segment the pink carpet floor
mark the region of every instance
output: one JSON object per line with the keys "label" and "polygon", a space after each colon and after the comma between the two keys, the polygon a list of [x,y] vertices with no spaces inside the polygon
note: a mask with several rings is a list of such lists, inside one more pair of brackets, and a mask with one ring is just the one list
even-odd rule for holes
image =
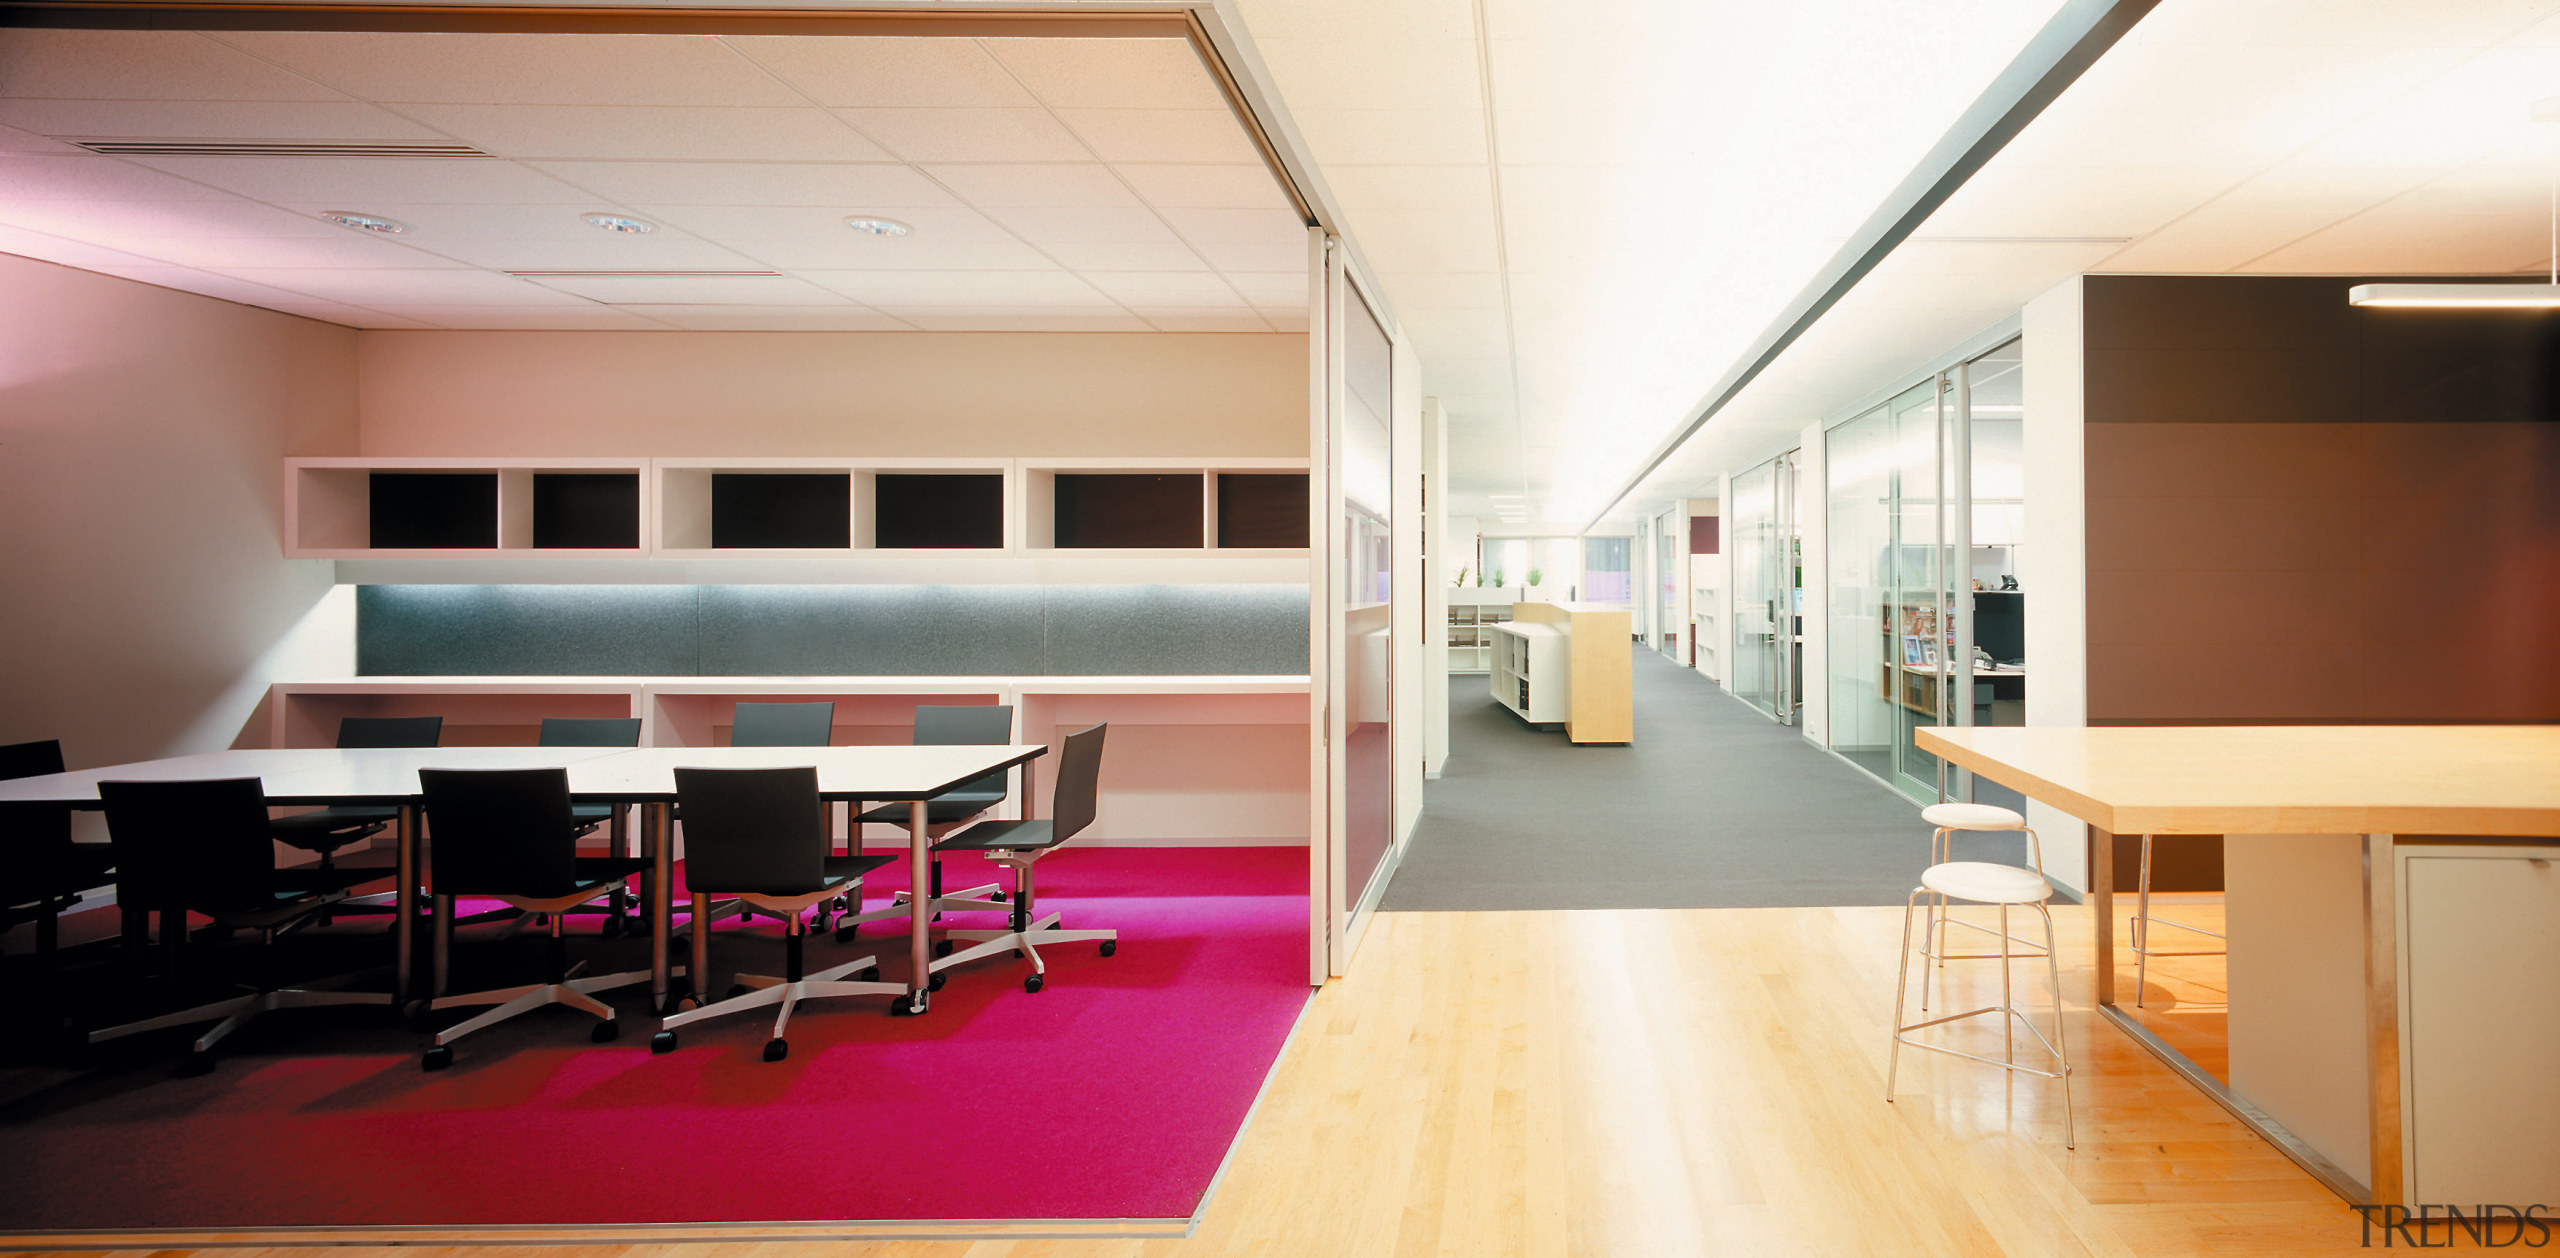
{"label": "pink carpet floor", "polygon": [[[1042,907],[1064,912],[1067,925],[1118,928],[1119,954],[1103,959],[1089,942],[1048,949],[1048,989],[1025,994],[1027,963],[995,958],[957,969],[925,1018],[890,1018],[885,997],[812,1002],[794,1016],[786,1061],[760,1060],[771,1017],[746,1014],[685,1028],[679,1052],[652,1057],[644,987],[614,994],[626,1031],[617,1043],[590,1045],[586,1017],[549,1009],[461,1041],[453,1068],[430,1075],[417,1066],[426,1037],[375,1011],[326,1010],[278,1014],[242,1035],[211,1077],[173,1078],[168,1040],[83,1070],[21,1076],[0,1113],[0,1229],[661,1223],[756,1221],[1184,1218],[1198,1206],[1308,997],[1306,868],[1303,848],[1091,849],[1064,851],[1041,863]],[[780,973],[779,930],[770,919],[714,933],[713,972]],[[875,951],[888,978],[905,975],[903,922],[882,922],[857,944],[812,943],[811,969]],[[578,939],[577,949],[615,967],[646,964],[636,942]],[[952,861],[951,887],[993,880],[976,860]],[[865,890],[873,907],[904,881],[893,868]],[[487,980],[523,982],[522,953]]]}

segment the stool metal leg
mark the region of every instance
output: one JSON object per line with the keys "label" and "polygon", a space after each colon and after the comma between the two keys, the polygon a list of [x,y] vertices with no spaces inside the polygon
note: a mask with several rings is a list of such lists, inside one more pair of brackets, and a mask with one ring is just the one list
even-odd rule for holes
{"label": "stool metal leg", "polygon": [[[1893,1089],[1898,1067],[1899,1050],[1902,1046],[1901,1017],[1905,1006],[1911,941],[1911,927],[1914,908],[1926,892],[1924,888],[1915,888],[1907,900],[1897,976],[1896,1000],[1891,1021],[1894,1029],[1889,1057],[1886,1099],[1889,1104],[1893,1099]],[[1923,998],[1925,1002],[1926,983],[1924,979]]]}
{"label": "stool metal leg", "polygon": [[2011,981],[2008,905],[2004,903],[1999,906],[2001,937],[2000,969],[2001,973],[2001,1005],[2004,1015],[2001,1020],[2004,1038],[2004,1060],[2011,1063],[2015,1062],[2014,1033],[2014,1009]]}
{"label": "stool metal leg", "polygon": [[[2130,949],[2137,957],[2136,1007],[2143,1007],[2147,959],[2153,952],[2149,929],[2155,924],[2221,939],[2227,938],[2223,933],[2178,922],[2154,918],[2148,910],[2152,877],[2152,835],[2141,836],[2139,873],[2137,887],[2137,911],[2129,927]],[[2226,954],[2218,951],[2161,953],[2174,956],[2209,956]]]}

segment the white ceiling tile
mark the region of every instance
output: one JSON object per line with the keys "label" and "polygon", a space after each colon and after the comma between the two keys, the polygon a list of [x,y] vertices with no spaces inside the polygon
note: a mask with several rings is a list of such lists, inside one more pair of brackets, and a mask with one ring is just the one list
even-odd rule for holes
{"label": "white ceiling tile", "polygon": [[890,156],[816,108],[681,108],[618,106],[422,104],[403,106],[403,113],[498,156],[527,159],[750,160],[845,162],[876,162]]}
{"label": "white ceiling tile", "polygon": [[1267,272],[1227,271],[1224,276],[1247,300],[1260,307],[1286,306],[1304,308],[1309,301],[1311,277],[1304,268],[1294,271]]}
{"label": "white ceiling tile", "polygon": [[1036,245],[1060,243],[1132,243],[1165,244],[1177,243],[1173,233],[1152,209],[1134,207],[1060,207],[987,210],[988,217]]}
{"label": "white ceiling tile", "polygon": [[2165,168],[2059,168],[2019,165],[1996,165],[1980,172],[1937,210],[1918,232],[1922,236],[2032,237],[2069,235],[2142,236],[2241,182],[2246,176],[2223,169]]}
{"label": "white ceiling tile", "polygon": [[1060,265],[1075,270],[1194,272],[1208,270],[1209,264],[1202,254],[1177,239],[1149,241],[1065,241],[1044,243],[1038,247]]}
{"label": "white ceiling tile", "polygon": [[585,221],[584,212],[600,208],[591,200],[566,203],[518,202],[491,204],[413,203],[395,200],[350,197],[325,201],[283,202],[280,207],[328,224],[319,216],[332,209],[350,209],[392,219],[406,228],[393,239],[412,247],[432,250],[483,242],[555,242],[590,243],[632,255],[644,254],[692,239],[685,233],[660,222],[653,232],[636,234],[604,231]]}
{"label": "white ceiling tile", "polygon": [[903,160],[914,162],[1074,162],[1091,160],[1092,154],[1048,112],[1034,108],[1004,109],[972,108],[848,108],[834,111]]}
{"label": "white ceiling tile", "polygon": [[[263,239],[268,238],[340,238],[350,234],[348,229],[310,217],[233,198],[217,200],[139,201],[0,200],[0,222],[69,237],[111,243],[121,240],[201,238]],[[386,244],[378,237],[368,243]]]}
{"label": "white ceiling tile", "polygon": [[1368,210],[1361,213],[1355,223],[1357,238],[1366,257],[1386,272],[1483,272],[1496,268],[1502,259],[1489,206],[1469,212]]}
{"label": "white ceiling tile", "polygon": [[340,93],[236,51],[199,33],[174,31],[97,31],[21,28],[0,31],[0,86],[9,96],[174,101],[343,101]]}
{"label": "white ceiling tile", "polygon": [[1247,304],[1247,299],[1224,276],[1203,272],[1119,271],[1082,271],[1082,278],[1112,299],[1133,306],[1227,308]]}
{"label": "white ceiling tile", "polygon": [[1232,310],[1140,307],[1131,311],[1159,331],[1205,333],[1266,333],[1272,330],[1270,322],[1251,310]]}
{"label": "white ceiling tile", "polygon": [[1005,108],[1034,105],[1033,98],[971,39],[886,37],[839,38],[731,37],[728,44],[769,67],[821,105],[851,107]]}
{"label": "white ceiling tile", "polygon": [[564,205],[592,201],[592,195],[514,162],[480,159],[399,159],[140,156],[130,161],[200,184],[267,202],[324,202],[343,208],[360,208],[369,203],[420,203]]}
{"label": "white ceiling tile", "polygon": [[1293,97],[1316,101],[1356,101],[1369,108],[1428,109],[1482,104],[1476,47],[1471,31],[1464,38],[1390,41],[1373,38],[1365,22],[1354,36],[1339,28],[1320,38],[1256,39],[1257,47]]}
{"label": "white ceiling tile", "polygon": [[42,154],[87,156],[86,151],[67,143],[13,127],[0,126],[0,153],[14,154]]}
{"label": "white ceiling tile", "polygon": [[1103,160],[1116,163],[1236,164],[1257,160],[1259,152],[1230,110],[1218,109],[1060,109],[1056,113]]}
{"label": "white ceiling tile", "polygon": [[74,150],[64,155],[0,153],[0,186],[10,200],[69,200],[89,202],[144,200],[231,200],[231,194],[114,158]]}
{"label": "white ceiling tile", "polygon": [[1309,314],[1304,310],[1281,311],[1264,308],[1261,313],[1265,321],[1277,332],[1294,333],[1304,333],[1308,331],[1311,322]]}
{"label": "white ceiling tile", "polygon": [[213,38],[268,59],[362,99],[388,103],[446,103],[689,106],[784,106],[804,103],[800,97],[714,37],[659,34],[225,32]]}
{"label": "white ceiling tile", "polygon": [[[1324,108],[1292,111],[1321,165],[1329,168],[1334,165],[1420,165],[1479,164],[1487,162],[1483,114],[1479,108],[1443,108],[1427,109]],[[1504,136],[1505,161],[1513,160],[1508,135]]]}
{"label": "white ceiling tile", "polygon": [[[1446,272],[1399,275],[1390,295],[1400,316],[1411,326],[1417,313],[1426,310],[1464,309],[1468,310],[1501,309],[1502,287],[1500,276],[1493,270],[1477,272]],[[1304,285],[1303,277],[1293,277],[1302,289]]]}
{"label": "white ceiling tile", "polygon": [[[1212,241],[1288,241],[1304,252],[1307,229],[1291,211],[1274,209],[1187,208],[1164,210],[1163,218],[1186,238],[1195,242]],[[1243,269],[1277,270],[1281,267]]]}
{"label": "white ceiling tile", "polygon": [[1194,241],[1194,246],[1203,258],[1222,271],[1245,271],[1268,272],[1281,270],[1293,263],[1303,264],[1307,255],[1307,244],[1303,238],[1298,240],[1258,241],[1220,240]]}
{"label": "white ceiling tile", "polygon": [[972,306],[1070,308],[1111,306],[1113,300],[1077,276],[1061,271],[974,272],[954,271],[865,271],[812,269],[801,274],[811,282],[861,303],[879,308]]}
{"label": "white ceiling tile", "polygon": [[1026,164],[965,164],[928,166],[923,170],[972,205],[982,209],[1126,207],[1139,205],[1138,198],[1112,169],[1099,163],[1088,161]]}
{"label": "white ceiling tile", "polygon": [[2433,171],[2293,172],[2279,168],[2201,206],[2107,259],[2106,270],[2212,273],[2231,270],[2426,181]]}
{"label": "white ceiling tile", "polygon": [[366,306],[426,304],[449,305],[562,305],[578,300],[529,281],[481,270],[451,270],[408,272],[355,269],[233,267],[211,268],[234,279],[327,300]]}
{"label": "white ceiling tile", "polygon": [[1136,316],[1117,311],[1062,314],[1046,308],[1033,307],[1015,310],[977,308],[939,309],[918,307],[886,311],[927,331],[1145,332],[1154,330]]}
{"label": "white ceiling tile", "polygon": [[1472,39],[1474,9],[1468,0],[1417,0],[1386,6],[1371,0],[1244,0],[1238,5],[1253,32],[1276,39],[1309,39],[1353,30],[1382,42],[1397,43],[1422,40]]}
{"label": "white ceiling tile", "polygon": [[925,207],[877,207],[864,210],[908,223],[913,230],[904,237],[883,237],[847,228],[836,210],[799,207],[663,207],[641,207],[672,225],[709,239],[724,241],[743,253],[778,268],[881,269],[1038,270],[1054,266],[1048,259],[983,216],[968,209]]}
{"label": "white ceiling tile", "polygon": [[1052,108],[1199,109],[1224,111],[1227,101],[1186,39],[1174,38],[1034,38],[989,38],[984,45],[1015,77]]}
{"label": "white ceiling tile", "polygon": [[393,306],[389,312],[445,328],[480,330],[666,330],[670,325],[629,309],[584,302],[566,305],[542,306],[453,306],[426,304]]}
{"label": "white ceiling tile", "polygon": [[1493,186],[1489,165],[1475,164],[1398,166],[1327,166],[1324,172],[1329,186],[1347,209],[1355,213],[1373,208],[1409,210],[1463,209],[1480,210],[1492,206]]}
{"label": "white ceiling tile", "polygon": [[834,331],[838,332],[913,331],[914,325],[884,314],[849,304],[839,307],[783,306],[634,305],[614,307],[682,329],[706,331]]}
{"label": "white ceiling tile", "polygon": [[1160,164],[1131,164],[1114,168],[1146,202],[1159,208],[1218,208],[1275,209],[1294,212],[1285,192],[1265,165],[1234,163],[1210,165]]}
{"label": "white ceiling tile", "polygon": [[242,139],[312,141],[345,140],[450,141],[451,137],[373,105],[355,102],[248,102],[81,100],[0,98],[0,125],[58,138]]}
{"label": "white ceiling tile", "polygon": [[626,204],[835,207],[845,212],[861,212],[872,206],[945,206],[958,204],[948,193],[910,167],[900,163],[770,162],[543,162],[534,165],[565,183]]}
{"label": "white ceiling tile", "polygon": [[775,264],[720,245],[664,231],[637,237],[593,231],[590,238],[499,238],[467,234],[454,238],[420,232],[419,246],[469,265],[493,270],[634,269],[736,270],[773,268]]}
{"label": "white ceiling tile", "polygon": [[124,268],[164,266],[143,255],[0,222],[0,252],[119,275]]}
{"label": "white ceiling tile", "polygon": [[835,306],[846,304],[842,296],[796,277],[652,276],[545,276],[527,281],[569,296],[616,306],[668,305]]}

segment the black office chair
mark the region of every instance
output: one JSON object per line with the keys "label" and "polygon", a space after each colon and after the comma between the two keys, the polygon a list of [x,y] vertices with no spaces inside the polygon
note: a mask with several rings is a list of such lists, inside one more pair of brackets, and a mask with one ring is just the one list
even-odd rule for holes
{"label": "black office chair", "polygon": [[[637,748],[641,739],[641,718],[571,718],[543,717],[536,746]],[[626,805],[600,803],[572,803],[572,815],[577,835],[583,838],[602,826],[608,827],[608,850],[615,855],[629,855]],[[632,928],[645,928],[646,917],[632,915],[626,892],[617,886],[606,905],[594,910],[604,914],[603,933],[610,938]],[[596,906],[581,906],[582,912]]]}
{"label": "black office chair", "polygon": [[[652,1040],[652,1052],[665,1053],[677,1047],[676,1027],[767,1006],[780,1006],[763,1059],[776,1062],[788,1055],[785,1033],[796,1002],[823,997],[906,994],[904,984],[878,982],[877,957],[867,956],[805,975],[806,913],[895,858],[887,856],[834,856],[815,768],[727,769],[679,768],[674,771],[678,798],[688,818],[686,881],[697,923],[708,920],[712,895],[731,897],[784,920],[786,931],[786,970],[781,977],[740,975],[727,998],[666,1017]],[[709,992],[708,930],[694,931],[692,969],[698,992]]]}
{"label": "black office chair", "polygon": [[741,747],[823,747],[831,744],[834,706],[832,700],[795,703],[740,702],[734,705],[730,746]]}
{"label": "black office chair", "polygon": [[[30,921],[36,926],[36,951],[40,964],[49,968],[58,946],[58,915],[80,904],[85,892],[112,883],[114,862],[109,845],[74,843],[68,806],[20,803],[0,806],[0,932]],[[0,746],[0,781],[61,773],[65,769],[58,741],[48,740]]]}
{"label": "black office chair", "polygon": [[1034,972],[1024,980],[1024,991],[1036,993],[1044,987],[1045,966],[1036,945],[1098,940],[1102,957],[1116,954],[1116,930],[1062,930],[1056,912],[1034,920],[1034,863],[1084,830],[1095,817],[1100,759],[1107,725],[1099,724],[1068,735],[1062,748],[1050,819],[983,821],[933,845],[936,852],[983,851],[994,863],[1016,871],[1008,930],[952,930],[947,939],[978,941],[970,948],[947,954],[932,964],[936,972],[1000,951],[1015,950],[1030,960]]}
{"label": "black office chair", "polygon": [[[647,969],[581,979],[567,961],[561,920],[567,910],[605,896],[650,865],[643,857],[577,857],[567,771],[561,767],[513,770],[420,769],[419,776],[432,836],[428,850],[435,901],[434,967],[438,992],[429,1007],[497,1006],[439,1032],[420,1063],[425,1070],[441,1070],[454,1060],[450,1045],[466,1035],[548,1004],[566,1004],[599,1018],[591,1038],[605,1043],[619,1034],[615,1011],[592,994],[650,980]],[[495,898],[522,912],[545,916],[548,928],[545,973],[542,982],[458,995],[441,994],[448,981],[455,899],[465,896]]]}
{"label": "black office chair", "polygon": [[[352,887],[380,875],[370,871],[276,868],[265,797],[258,778],[144,782],[105,781],[99,784],[118,876],[118,901],[159,915],[167,978],[178,979],[191,910],[227,928],[260,932],[264,971],[270,970],[274,940],[344,900]],[[388,1005],[391,993],[335,991],[360,976],[352,974],[282,988],[266,971],[240,996],[91,1032],[90,1044],[157,1029],[218,1020],[217,1025],[196,1040],[181,1073],[200,1074],[211,1069],[212,1046],[259,1015],[276,1009],[341,1005]]]}
{"label": "black office chair", "polygon": [[[273,838],[288,845],[319,854],[321,869],[333,868],[334,854],[343,847],[371,838],[398,821],[398,808],[385,806],[337,805],[278,818],[272,822]],[[341,719],[336,744],[339,749],[430,748],[439,745],[442,716],[420,717],[349,717]],[[385,906],[351,906],[347,912],[367,907],[388,912]]]}
{"label": "black office chair", "polygon": [[[1012,741],[1012,705],[919,705],[915,710],[912,742],[916,745],[1003,745]],[[937,840],[1003,802],[1009,794],[1009,770],[993,773],[927,801],[927,839]],[[944,911],[1002,911],[1004,892],[994,883],[952,892],[943,890],[941,862],[937,857],[930,866],[931,913],[937,916]],[[889,906],[868,913],[860,912],[858,902],[836,932],[839,942],[852,938],[861,923],[905,915],[910,892],[899,892]],[[911,804],[893,802],[860,813],[854,817],[856,841],[863,823],[891,824],[904,828],[912,823]],[[851,893],[859,897],[858,884]]]}

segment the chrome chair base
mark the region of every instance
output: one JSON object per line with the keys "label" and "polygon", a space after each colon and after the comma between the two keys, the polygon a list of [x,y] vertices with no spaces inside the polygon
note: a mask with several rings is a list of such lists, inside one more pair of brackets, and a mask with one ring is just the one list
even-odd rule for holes
{"label": "chrome chair base", "polygon": [[[2041,900],[2031,903],[2044,924],[2044,952],[2054,1010],[2054,1035],[2048,1040],[2012,999],[2009,962],[2018,956],[2008,951],[2008,903],[2000,903],[2002,951],[1991,955],[2001,962],[2001,998],[1998,1004],[1907,1024],[1902,1023],[1911,958],[1913,918],[1924,896],[1938,895],[1924,886],[1915,888],[1907,902],[1897,977],[1891,1049],[1889,1053],[1886,1101],[1892,1102],[1900,1049],[1906,1045],[2061,1082],[2066,1148],[2076,1148],[2076,1132],[2071,1110],[2069,1077],[2071,1069],[2067,1054],[2057,962],[2053,955],[2054,928],[2048,908]],[[2003,1024],[2004,1058],[1997,1059],[1908,1038],[1911,1032],[1987,1015],[1999,1015]],[[2054,1060],[2050,1069],[2017,1062],[2015,1028],[2022,1026]],[[1926,981],[1924,977],[1922,1011],[1926,1013]]]}

